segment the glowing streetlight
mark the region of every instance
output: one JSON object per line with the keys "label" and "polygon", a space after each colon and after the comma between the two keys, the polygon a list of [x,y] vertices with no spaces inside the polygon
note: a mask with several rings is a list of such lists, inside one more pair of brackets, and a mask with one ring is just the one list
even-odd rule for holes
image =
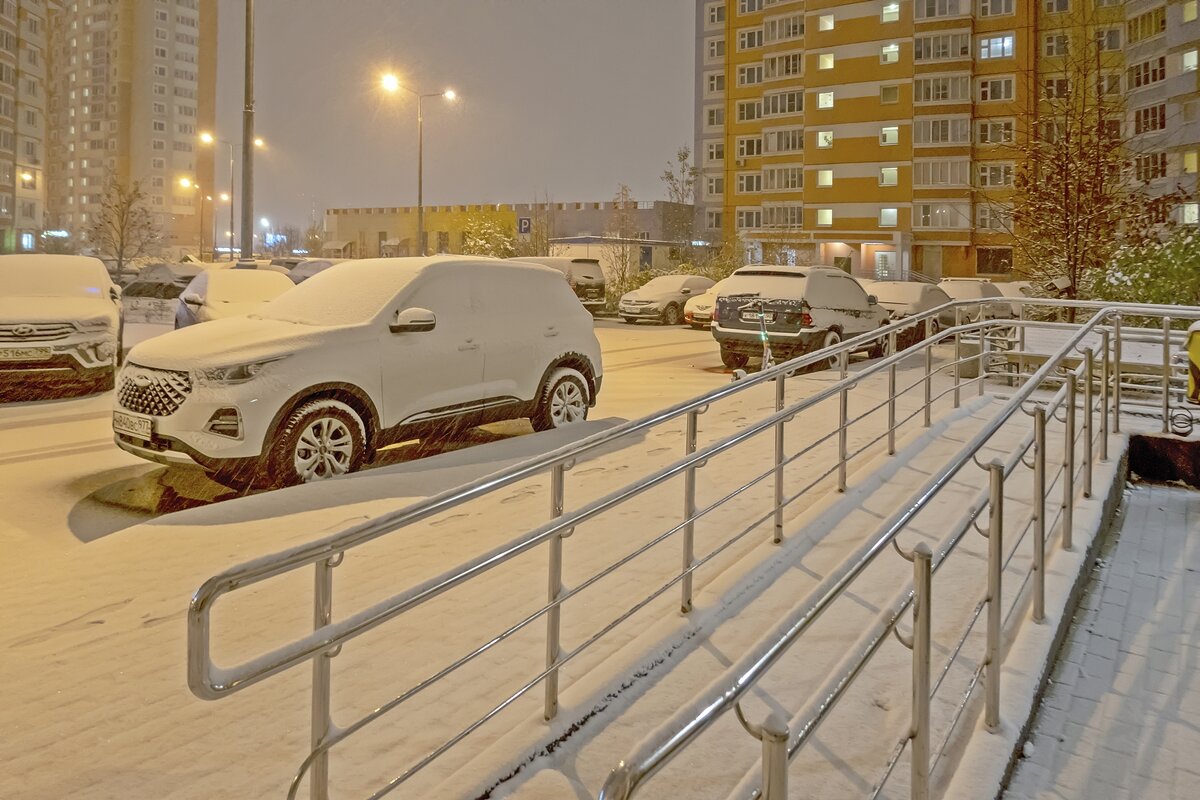
{"label": "glowing streetlight", "polygon": [[[207,201],[212,202],[212,196],[203,194],[200,185],[190,178],[185,176],[180,178],[178,182],[180,187],[184,189],[189,189],[194,190],[199,198],[200,207],[199,212],[199,231],[198,235],[199,241],[199,257],[202,262],[204,253],[203,249],[204,217],[204,203]],[[215,232],[213,239],[214,256],[215,261]],[[215,212],[214,214],[214,225],[215,223]]]}
{"label": "glowing streetlight", "polygon": [[[234,229],[234,205],[233,201],[235,173],[235,149],[242,148],[241,144],[235,144],[227,140],[218,138],[212,132],[204,131],[199,134],[199,141],[206,146],[212,146],[219,143],[229,148],[229,160],[230,170],[229,183],[230,189],[228,193],[222,193],[220,197],[221,201],[230,203],[230,229]],[[228,232],[229,242],[229,259],[234,260],[233,234]],[[261,137],[256,137],[253,141],[256,148],[265,148],[265,140]]]}
{"label": "glowing streetlight", "polygon": [[190,178],[186,177],[182,177],[179,181],[180,186],[186,189],[193,188],[194,185]]}
{"label": "glowing streetlight", "polygon": [[226,192],[219,195],[219,199],[223,202],[226,203],[230,202],[231,198],[231,194]]}
{"label": "glowing streetlight", "polygon": [[384,90],[394,93],[402,87],[398,77],[394,74],[388,73],[383,76],[381,80],[381,84]]}
{"label": "glowing streetlight", "polygon": [[202,132],[200,135],[200,139],[203,144],[209,145],[213,144],[216,140],[212,134],[208,132]]}
{"label": "glowing streetlight", "polygon": [[263,228],[269,228],[270,224],[269,219],[265,217],[260,219],[260,223]]}

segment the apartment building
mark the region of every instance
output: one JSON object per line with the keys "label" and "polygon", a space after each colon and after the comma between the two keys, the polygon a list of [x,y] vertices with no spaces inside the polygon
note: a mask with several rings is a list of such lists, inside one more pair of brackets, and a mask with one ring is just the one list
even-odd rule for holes
{"label": "apartment building", "polygon": [[39,249],[46,204],[45,160],[46,156],[46,0],[0,0],[0,253],[28,252]]}
{"label": "apartment building", "polygon": [[50,18],[48,225],[81,237],[99,210],[109,178],[127,185],[140,183],[167,245],[191,251],[212,246],[211,207],[214,153],[198,141],[199,132],[212,129],[215,116],[217,0],[52,0]]}
{"label": "apartment building", "polygon": [[[1153,188],[1195,187],[1197,106],[1195,2],[1142,0],[880,0],[847,3],[830,0],[697,0],[695,149],[701,173],[699,221],[708,238],[739,235],[753,260],[834,264],[859,275],[900,278],[917,271],[931,277],[973,275],[1005,276],[1013,264],[1007,212],[1016,166],[1014,143],[1027,134],[1036,112],[1068,89],[1067,60],[1082,42],[1097,42],[1097,87],[1106,95],[1127,96],[1123,124],[1156,134],[1161,119],[1161,147],[1139,140],[1139,152],[1149,146],[1157,155],[1137,161]],[[1154,59],[1154,80],[1135,86],[1128,68]],[[1185,204],[1177,213],[1194,222],[1195,204]]]}

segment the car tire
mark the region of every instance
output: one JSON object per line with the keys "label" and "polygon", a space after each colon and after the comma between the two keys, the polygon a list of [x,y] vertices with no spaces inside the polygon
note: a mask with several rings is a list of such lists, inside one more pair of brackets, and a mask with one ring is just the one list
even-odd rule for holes
{"label": "car tire", "polygon": [[622,321],[626,324],[633,324],[637,321],[634,318],[630,317],[622,317]]}
{"label": "car tire", "polygon": [[691,327],[696,330],[704,330],[709,328],[710,326],[706,324],[700,323],[691,323]]}
{"label": "car tire", "polygon": [[[839,344],[842,340],[840,332],[835,329],[832,329],[826,332],[821,345],[818,349],[822,349]],[[830,369],[836,369],[840,368],[840,355],[830,355],[826,361],[826,366]]]}
{"label": "car tire", "polygon": [[[868,357],[874,359],[882,358],[890,355],[889,337],[885,335],[871,346],[868,351]],[[903,332],[897,336],[899,345],[900,338],[904,333]]]}
{"label": "car tire", "polygon": [[553,371],[547,378],[540,390],[535,410],[530,419],[533,429],[540,432],[556,429],[587,420],[590,399],[586,380],[582,374],[576,370],[568,368],[560,368]]}
{"label": "car tire", "polygon": [[675,326],[679,324],[681,320],[680,308],[673,303],[667,306],[662,313],[661,318],[661,324],[668,326]]}
{"label": "car tire", "polygon": [[356,471],[365,463],[365,427],[359,415],[345,403],[332,399],[319,399],[302,404],[289,415],[279,431],[269,455],[268,471],[276,485],[287,486],[313,482]]}
{"label": "car tire", "polygon": [[721,359],[724,366],[729,369],[740,369],[745,367],[749,361],[749,357],[747,354],[722,348],[721,353]]}

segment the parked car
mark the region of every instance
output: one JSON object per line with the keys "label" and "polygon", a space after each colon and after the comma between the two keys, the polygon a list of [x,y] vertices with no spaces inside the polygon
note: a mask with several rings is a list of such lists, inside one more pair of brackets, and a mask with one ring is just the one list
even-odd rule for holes
{"label": "parked car", "polygon": [[[943,278],[939,285],[953,300],[990,300],[1004,296],[991,280],[974,278]],[[972,304],[960,307],[963,321],[979,321],[982,313],[982,319],[1008,319],[1013,317],[1012,304],[1004,302],[986,302],[978,304]]]}
{"label": "parked car", "polygon": [[690,297],[684,304],[684,322],[697,329],[706,329],[710,326],[717,297],[728,279],[716,283],[702,294]]}
{"label": "parked car", "polygon": [[[865,280],[860,282],[865,290],[876,297],[879,304],[889,312],[891,322],[919,314],[951,302],[951,298],[938,285],[911,281],[871,281]],[[934,332],[955,325],[955,315],[953,309],[946,309],[933,318],[932,327]],[[903,346],[907,347],[924,338],[926,331],[925,324],[901,332]]]}
{"label": "parked car", "polygon": [[412,438],[442,437],[490,421],[528,417],[539,432],[585,420],[602,384],[602,362],[591,316],[580,306],[560,272],[542,266],[466,256],[353,260],[319,273],[250,314],[174,331],[136,345],[119,377],[112,424],[117,445],[128,452],[161,463],[196,462],[221,482],[287,485],[324,479],[360,469],[382,446]]}
{"label": "parked car", "polygon": [[660,276],[652,279],[638,289],[625,294],[619,299],[618,312],[624,322],[630,324],[640,319],[649,319],[670,326],[679,324],[683,319],[683,306],[690,296],[702,294],[715,285],[711,279],[700,276],[679,274]]}
{"label": "parked car", "polygon": [[194,278],[180,295],[175,317],[175,328],[177,329],[204,322],[247,314],[296,286],[288,276],[273,271],[240,269],[205,271]]}
{"label": "parked car", "polygon": [[327,269],[340,262],[335,260],[325,259],[306,259],[306,260],[292,268],[288,275],[293,282],[298,284],[318,273]]}
{"label": "parked car", "polygon": [[568,283],[583,306],[593,313],[604,309],[606,302],[606,283],[604,274],[598,259],[563,257],[518,257],[511,260],[538,264],[556,269],[566,276]]}
{"label": "parked car", "polygon": [[[1008,281],[993,283],[1003,296],[1013,298],[1030,298],[1034,297],[1034,293],[1032,283],[1028,281]],[[1014,303],[1011,304],[1013,315],[1018,317],[1021,313],[1021,304]]]}
{"label": "parked car", "polygon": [[[888,323],[888,312],[852,277],[840,269],[820,267],[749,265],[733,273],[719,295],[711,331],[721,348],[722,362],[730,369],[744,367],[751,357],[759,357],[763,352],[762,334],[765,330],[773,355],[784,361],[878,328]],[[883,356],[885,341],[880,340],[864,347],[873,356]],[[838,360],[832,356],[828,365],[835,366]]]}
{"label": "parked car", "polygon": [[114,375],[121,359],[122,323],[119,288],[113,283],[103,262],[92,257],[40,254],[0,255],[0,381],[11,386],[13,382],[85,383],[102,390],[112,388]]}

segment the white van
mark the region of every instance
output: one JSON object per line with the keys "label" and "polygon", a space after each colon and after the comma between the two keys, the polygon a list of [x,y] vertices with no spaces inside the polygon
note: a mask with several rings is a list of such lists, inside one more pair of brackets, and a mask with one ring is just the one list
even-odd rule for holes
{"label": "white van", "polygon": [[118,379],[113,425],[116,445],[129,452],[160,463],[196,462],[224,483],[285,485],[319,480],[357,470],[383,445],[414,438],[441,438],[487,422],[528,416],[537,431],[584,421],[602,382],[601,354],[590,314],[580,305],[560,272],[546,267],[488,258],[438,256],[349,261],[313,276],[248,316],[217,320],[164,334],[134,347]]}
{"label": "white van", "polygon": [[[723,364],[730,369],[744,367],[750,358],[763,355],[762,335],[765,331],[773,354],[780,360],[790,359],[878,328],[888,323],[888,312],[852,277],[841,270],[829,267],[750,265],[737,270],[722,284],[711,328],[713,336],[720,344]],[[883,339],[863,348],[876,357],[883,354]],[[836,365],[836,358],[830,358],[830,366]]]}

